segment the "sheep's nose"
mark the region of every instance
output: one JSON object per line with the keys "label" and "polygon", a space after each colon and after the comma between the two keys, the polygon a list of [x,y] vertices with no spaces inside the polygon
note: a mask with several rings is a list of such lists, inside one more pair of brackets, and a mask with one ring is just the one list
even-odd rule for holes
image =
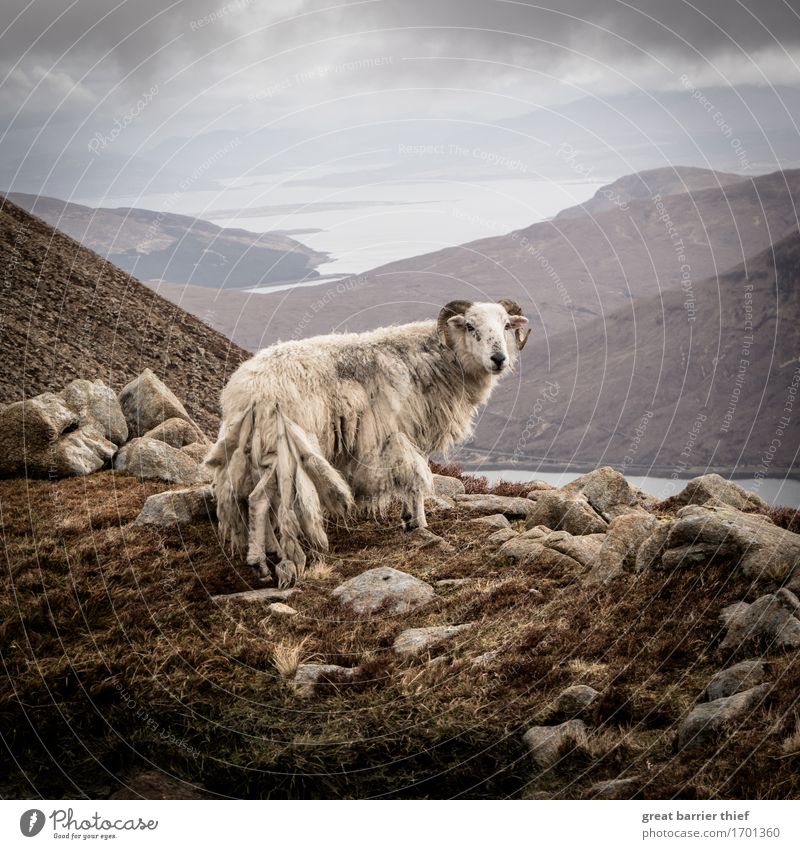
{"label": "sheep's nose", "polygon": [[505,354],[501,353],[493,353],[490,357],[491,360],[495,365],[498,369],[502,367],[505,362],[507,358]]}

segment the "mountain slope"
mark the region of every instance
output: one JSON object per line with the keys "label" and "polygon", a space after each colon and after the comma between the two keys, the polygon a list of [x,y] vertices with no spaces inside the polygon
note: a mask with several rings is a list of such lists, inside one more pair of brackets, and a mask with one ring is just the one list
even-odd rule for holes
{"label": "mountain slope", "polygon": [[[564,334],[550,340],[550,350],[540,339],[526,350],[526,368],[534,371],[533,385],[555,384],[522,445],[522,454],[585,464],[611,463],[626,471],[657,468],[670,475],[716,467],[776,476],[794,468],[800,439],[800,325],[800,232],[796,232],[722,275],[693,285],[690,310],[686,292],[674,291],[651,297],[583,326],[577,336]],[[499,430],[514,413],[513,398],[500,397],[491,403],[475,445],[489,450],[492,424]],[[513,440],[503,439],[500,448],[510,455]]]}
{"label": "mountain slope", "polygon": [[9,199],[88,247],[119,267],[143,280],[164,280],[218,288],[246,287],[317,276],[313,268],[327,259],[327,255],[313,250],[285,235],[276,233],[253,233],[241,229],[221,228],[210,222],[188,216],[135,208],[97,209],[48,197],[11,193]]}
{"label": "mountain slope", "polygon": [[209,434],[218,424],[218,396],[227,377],[247,355],[228,339],[154,293],[133,278],[6,199],[0,202],[0,244],[2,248],[2,290],[0,294],[0,355],[4,364],[0,376],[0,403],[9,403],[49,390],[59,390],[73,377],[98,377],[117,389],[149,366],[185,400],[187,409]]}

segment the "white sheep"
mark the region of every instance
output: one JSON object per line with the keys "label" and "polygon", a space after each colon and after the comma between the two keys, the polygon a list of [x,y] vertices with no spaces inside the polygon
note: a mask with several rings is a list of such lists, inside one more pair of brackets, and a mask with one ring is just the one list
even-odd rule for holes
{"label": "white sheep", "polygon": [[381,328],[365,333],[334,334],[275,344],[239,366],[222,393],[222,422],[219,437],[205,461],[213,476],[221,534],[236,552],[247,551],[247,560],[264,578],[274,573],[280,587],[291,585],[303,575],[307,550],[327,551],[324,515],[346,515],[355,505],[381,512],[394,498],[402,501],[404,528],[428,535],[423,498],[432,493],[432,478],[426,455],[447,449],[470,434],[477,408],[486,402],[498,376],[509,371],[528,338],[523,329],[527,322],[518,303],[505,299],[497,303],[450,302],[441,311],[437,320]]}

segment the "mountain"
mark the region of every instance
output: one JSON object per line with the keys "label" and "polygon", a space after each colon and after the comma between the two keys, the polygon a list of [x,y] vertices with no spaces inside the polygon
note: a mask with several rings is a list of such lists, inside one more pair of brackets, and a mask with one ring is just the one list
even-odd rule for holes
{"label": "mountain", "polygon": [[[795,232],[725,273],[694,284],[690,293],[672,290],[646,298],[582,326],[578,333],[533,342],[525,351],[525,395],[520,398],[501,392],[489,405],[472,449],[483,456],[491,451],[496,462],[517,452],[521,463],[532,456],[579,466],[610,463],[627,473],[656,470],[671,476],[712,469],[730,469],[767,476],[780,476],[795,469],[797,447],[800,443],[800,324],[800,232]],[[520,437],[520,421],[535,399],[545,397]]]}
{"label": "mountain", "polygon": [[554,217],[559,221],[587,214],[592,215],[618,208],[624,208],[632,201],[650,198],[657,195],[665,196],[711,188],[718,188],[742,181],[743,175],[693,167],[676,166],[645,171],[626,175],[599,189],[590,200],[580,205],[563,210]]}
{"label": "mountain", "polygon": [[218,396],[228,376],[248,355],[224,336],[162,298],[124,272],[5,198],[0,203],[0,244],[2,248],[2,290],[0,294],[0,355],[4,364],[0,377],[0,403],[9,403],[49,390],[58,391],[72,379],[92,375],[118,389],[149,366],[185,399],[187,410],[210,435],[218,424]]}
{"label": "mountain", "polygon": [[317,277],[315,267],[327,259],[327,255],[313,250],[284,234],[274,233],[257,234],[240,229],[222,228],[207,221],[183,215],[133,208],[97,209],[52,198],[11,192],[9,199],[88,247],[119,267],[143,280],[186,282],[212,288],[263,286],[276,282]]}

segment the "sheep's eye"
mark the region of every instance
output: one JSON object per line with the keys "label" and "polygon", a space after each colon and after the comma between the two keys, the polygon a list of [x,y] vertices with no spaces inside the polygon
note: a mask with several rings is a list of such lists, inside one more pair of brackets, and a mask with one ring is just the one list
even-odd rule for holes
{"label": "sheep's eye", "polygon": [[510,323],[506,323],[505,328],[505,330],[510,330],[511,328],[511,327]]}
{"label": "sheep's eye", "polygon": [[470,332],[474,332],[475,328],[473,324],[472,324],[468,322],[465,325],[465,329]]}

